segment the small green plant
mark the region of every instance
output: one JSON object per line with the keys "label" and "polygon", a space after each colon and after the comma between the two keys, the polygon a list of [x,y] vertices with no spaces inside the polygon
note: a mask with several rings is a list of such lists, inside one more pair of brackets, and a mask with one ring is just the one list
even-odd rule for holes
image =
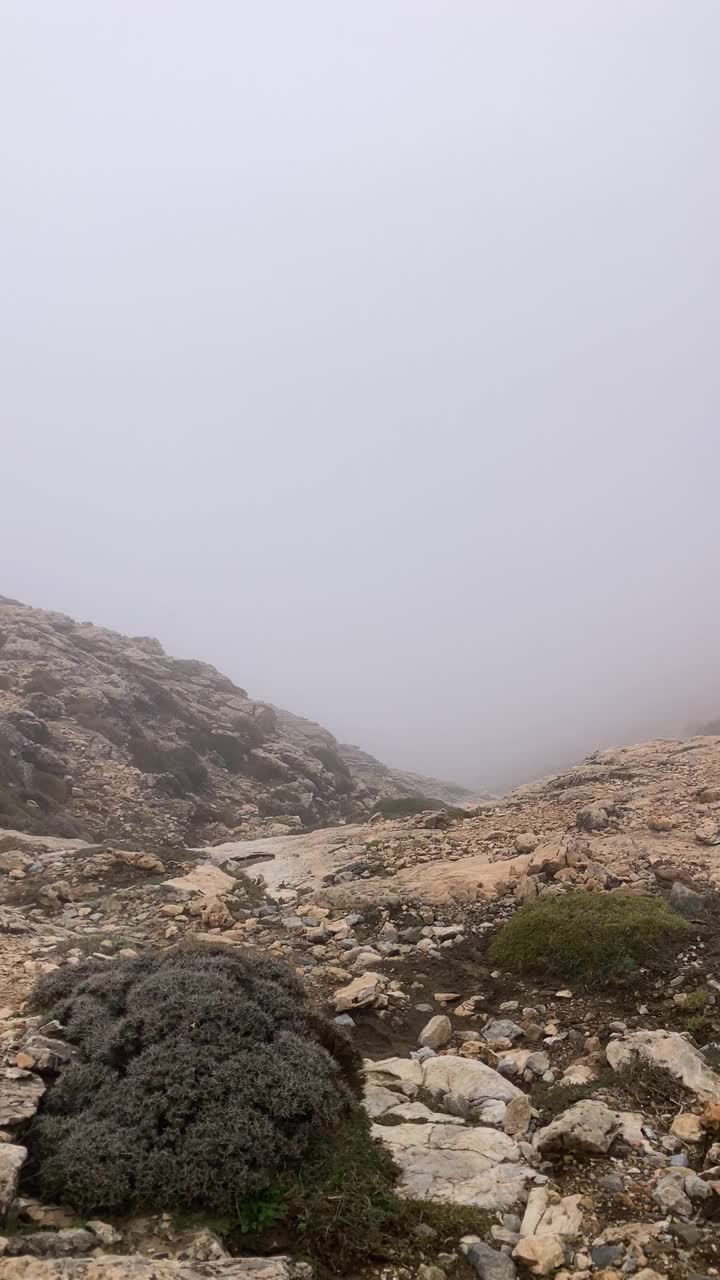
{"label": "small green plant", "polygon": [[[297,1248],[315,1264],[320,1272],[351,1274],[371,1261],[386,1260],[411,1266],[422,1258],[422,1241],[415,1228],[422,1223],[432,1228],[434,1248],[447,1244],[454,1247],[464,1234],[483,1234],[490,1228],[491,1216],[473,1208],[402,1199],[396,1192],[397,1169],[386,1149],[372,1139],[369,1121],[363,1112],[357,1112],[349,1123],[329,1141],[313,1143],[300,1167],[275,1194],[285,1229],[291,1233]],[[236,1250],[245,1252],[249,1243],[243,1236],[248,1234],[241,1219],[240,1230],[232,1234],[229,1241]]]}
{"label": "small green plant", "polygon": [[490,960],[504,968],[518,973],[582,981],[612,981],[636,972],[641,967],[660,967],[674,955],[690,929],[688,922],[672,910],[663,898],[577,890],[561,896],[548,896],[525,905],[499,930],[489,949]]}
{"label": "small green plant", "polygon": [[280,1189],[269,1189],[257,1195],[246,1198],[238,1207],[238,1220],[241,1233],[246,1234],[253,1234],[261,1232],[284,1218],[287,1211],[287,1207],[284,1191]]}

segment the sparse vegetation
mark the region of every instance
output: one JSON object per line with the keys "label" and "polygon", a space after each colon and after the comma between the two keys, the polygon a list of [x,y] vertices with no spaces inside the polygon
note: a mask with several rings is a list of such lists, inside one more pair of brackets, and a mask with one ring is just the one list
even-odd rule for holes
{"label": "sparse vegetation", "polygon": [[369,1122],[363,1113],[357,1113],[347,1128],[328,1145],[316,1144],[296,1176],[286,1185],[287,1221],[303,1252],[323,1270],[347,1273],[371,1259],[411,1263],[422,1255],[422,1243],[415,1230],[421,1222],[434,1230],[434,1250],[448,1244],[455,1248],[461,1236],[490,1229],[490,1215],[471,1207],[399,1199],[395,1190],[396,1170],[388,1151],[371,1140]]}
{"label": "sparse vegetation", "polygon": [[204,789],[208,782],[208,772],[206,766],[191,746],[166,747],[146,737],[138,735],[129,739],[128,750],[133,764],[143,772],[162,775],[168,779],[168,784],[173,793],[180,796]]}
{"label": "sparse vegetation", "polygon": [[447,808],[442,801],[426,796],[409,796],[396,798],[384,798],[378,801],[375,810],[387,818],[412,816],[431,810],[438,810]]}
{"label": "sparse vegetation", "polygon": [[347,1039],[306,1007],[302,986],[285,965],[265,955],[207,947],[190,947],[173,952],[152,953],[100,967],[95,960],[54,972],[39,982],[32,1002],[66,1025],[68,1040],[80,1049],[78,1061],[66,1067],[50,1090],[29,1134],[32,1181],[43,1196],[69,1203],[82,1212],[133,1208],[202,1211],[238,1217],[241,1204],[296,1171],[312,1142],[326,1141],[356,1113],[360,1058]]}
{"label": "sparse vegetation", "polygon": [[642,968],[659,966],[675,953],[690,928],[689,923],[672,910],[663,898],[620,894],[594,893],[579,890],[560,896],[547,896],[525,905],[501,928],[491,944],[489,954],[493,962],[511,971],[579,981],[611,981],[620,979]]}

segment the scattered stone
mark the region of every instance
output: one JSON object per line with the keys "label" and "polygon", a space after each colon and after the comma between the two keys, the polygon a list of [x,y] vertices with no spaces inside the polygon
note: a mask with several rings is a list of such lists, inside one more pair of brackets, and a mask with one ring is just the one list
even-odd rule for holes
{"label": "scattered stone", "polygon": [[418,1045],[436,1050],[446,1045],[452,1039],[452,1026],[449,1018],[444,1015],[437,1015],[430,1019],[420,1033]]}
{"label": "scattered stone", "polygon": [[701,1118],[693,1113],[681,1112],[674,1119],[671,1126],[671,1133],[685,1142],[696,1143],[703,1140],[705,1130]]}
{"label": "scattered stone", "polygon": [[506,1133],[514,1137],[526,1135],[529,1130],[532,1112],[530,1098],[524,1092],[507,1103],[503,1120],[503,1126]]}
{"label": "scattered stone", "polygon": [[705,818],[698,826],[695,831],[695,840],[704,845],[715,845],[720,843],[720,824],[712,818]]}
{"label": "scattered stone", "polygon": [[461,1245],[462,1251],[469,1262],[482,1280],[516,1280],[517,1270],[513,1260],[505,1254],[494,1249],[482,1240],[473,1238],[466,1238]]}
{"label": "scattered stone", "polygon": [[611,1110],[601,1101],[581,1100],[559,1115],[546,1127],[538,1131],[534,1140],[536,1148],[542,1153],[556,1151],[567,1151],[579,1154],[595,1155],[606,1154],[621,1129],[617,1113]]}
{"label": "scattered stone", "polygon": [[523,1034],[523,1028],[516,1023],[509,1019],[492,1019],[482,1029],[482,1034],[486,1041],[492,1042],[506,1040],[512,1041],[522,1038]]}
{"label": "scattered stone", "polygon": [[565,1263],[565,1251],[561,1241],[558,1237],[551,1235],[544,1236],[529,1236],[520,1240],[513,1251],[513,1257],[521,1261],[534,1275],[545,1276],[556,1270]]}
{"label": "scattered stone", "polygon": [[692,1215],[692,1203],[683,1190],[682,1182],[671,1175],[660,1179],[652,1193],[652,1197],[658,1205],[662,1212],[689,1219]]}
{"label": "scattered stone", "polygon": [[697,891],[678,880],[673,884],[670,894],[670,905],[680,913],[691,918],[702,917],[705,913],[707,899],[703,893]]}
{"label": "scattered stone", "polygon": [[349,985],[335,993],[334,1000],[336,1012],[340,1013],[350,1010],[369,1006],[374,1004],[384,989],[385,981],[382,975],[371,972],[367,972],[354,979]]}
{"label": "scattered stone", "polygon": [[594,1268],[603,1269],[619,1266],[622,1262],[625,1256],[625,1249],[620,1245],[615,1244],[613,1245],[603,1245],[590,1249],[590,1255]]}

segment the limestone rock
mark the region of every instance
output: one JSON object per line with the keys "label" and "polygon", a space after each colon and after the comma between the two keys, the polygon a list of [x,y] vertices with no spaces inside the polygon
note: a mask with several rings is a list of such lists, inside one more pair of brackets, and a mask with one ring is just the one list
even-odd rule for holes
{"label": "limestone rock", "polygon": [[16,1067],[0,1069],[0,1128],[12,1127],[31,1119],[37,1110],[41,1098],[45,1091],[45,1085],[36,1075]]}
{"label": "limestone rock", "polygon": [[513,1098],[506,1106],[503,1122],[504,1131],[511,1136],[523,1136],[529,1131],[532,1110],[529,1096],[523,1093],[518,1097]]}
{"label": "limestone rock", "polygon": [[558,1237],[551,1235],[531,1236],[521,1239],[513,1251],[513,1257],[521,1261],[534,1275],[547,1276],[565,1264],[565,1252],[562,1242]]}
{"label": "limestone rock", "polygon": [[335,1009],[338,1013],[369,1006],[375,1003],[385,987],[385,980],[381,974],[368,971],[355,978],[350,984],[335,993],[334,1000]]}
{"label": "limestone rock", "polygon": [[481,1127],[451,1126],[444,1124],[402,1124],[397,1126],[373,1125],[373,1136],[380,1139],[388,1149],[400,1170],[398,1193],[407,1198],[473,1206],[490,1210],[509,1210],[523,1198],[527,1183],[535,1175],[523,1161],[517,1144],[508,1136],[493,1129]]}
{"label": "limestone rock", "polygon": [[538,1131],[534,1138],[535,1145],[540,1152],[567,1151],[579,1154],[598,1155],[607,1153],[619,1131],[620,1126],[617,1114],[600,1101],[584,1100],[575,1104],[559,1115],[546,1127]]}
{"label": "limestone rock", "polygon": [[7,1252],[11,1254],[23,1255],[29,1254],[37,1258],[63,1258],[86,1254],[98,1246],[98,1239],[93,1232],[82,1228],[62,1228],[58,1231],[46,1230],[26,1233],[11,1237]]}
{"label": "limestone rock", "polygon": [[674,1119],[671,1126],[671,1133],[685,1142],[697,1143],[703,1140],[705,1130],[701,1118],[693,1113],[685,1112],[680,1112]]}
{"label": "limestone rock", "polygon": [[609,824],[609,818],[606,809],[599,805],[591,805],[579,811],[576,816],[576,825],[579,830],[588,831],[600,831],[606,828]]}
{"label": "limestone rock", "polygon": [[435,1096],[442,1096],[450,1093],[463,1095],[474,1109],[489,1099],[505,1102],[522,1095],[522,1091],[492,1068],[481,1062],[452,1055],[442,1055],[430,1059],[423,1064],[422,1085]]}
{"label": "limestone rock", "polygon": [[712,1102],[720,1102],[720,1077],[707,1064],[701,1053],[677,1032],[661,1030],[641,1030],[625,1034],[621,1039],[609,1041],[606,1054],[609,1063],[614,1070],[630,1067],[638,1057],[656,1066],[666,1069],[702,1100]]}
{"label": "limestone rock", "polygon": [[7,1143],[0,1143],[0,1219],[4,1218],[16,1195],[20,1170],[27,1156],[27,1151],[23,1146]]}
{"label": "limestone rock", "polygon": [[170,1259],[158,1259],[133,1255],[74,1259],[68,1258],[53,1260],[27,1256],[0,1259],[0,1280],[311,1280],[312,1273],[310,1267],[286,1257],[276,1256],[265,1258],[235,1258],[198,1264]]}
{"label": "limestone rock", "polygon": [[436,1050],[441,1048],[452,1039],[452,1025],[449,1018],[445,1015],[437,1015],[432,1017],[422,1030],[419,1036],[419,1043],[421,1047],[427,1047]]}
{"label": "limestone rock", "polygon": [[424,1080],[423,1064],[413,1059],[397,1057],[375,1061],[366,1060],[364,1064],[365,1074],[368,1085],[376,1085],[390,1089],[399,1089],[408,1096],[414,1096],[423,1084]]}

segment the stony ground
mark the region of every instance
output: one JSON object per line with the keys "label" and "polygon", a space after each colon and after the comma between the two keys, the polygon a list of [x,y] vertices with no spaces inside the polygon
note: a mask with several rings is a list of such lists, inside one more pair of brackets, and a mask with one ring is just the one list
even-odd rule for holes
{"label": "stony ground", "polygon": [[[188,936],[233,947],[256,946],[284,956],[304,975],[316,998],[355,1038],[367,1059],[367,1102],[378,1138],[393,1150],[405,1194],[476,1207],[480,1240],[466,1239],[459,1254],[430,1237],[420,1280],[440,1280],[464,1267],[489,1280],[512,1280],[517,1272],[579,1280],[717,1274],[720,1207],[720,987],[717,891],[720,881],[720,738],[705,738],[603,752],[576,769],[460,818],[443,813],[200,848],[136,848],[9,832],[0,834],[0,1039],[4,1063],[0,1096],[0,1193],[24,1229],[7,1237],[0,1278],[233,1275],[246,1273],[207,1232],[179,1232],[169,1220],[79,1226],[61,1207],[40,1206],[17,1191],[22,1129],[63,1049],[23,1013],[23,999],[40,972],[91,953],[103,964],[151,945],[174,946]],[[694,922],[690,941],[673,968],[610,992],[521,981],[495,969],[487,958],[488,939],[522,902],[580,886],[602,893],[664,894]],[[285,1280],[295,1264],[273,1259],[271,1280]]]}

